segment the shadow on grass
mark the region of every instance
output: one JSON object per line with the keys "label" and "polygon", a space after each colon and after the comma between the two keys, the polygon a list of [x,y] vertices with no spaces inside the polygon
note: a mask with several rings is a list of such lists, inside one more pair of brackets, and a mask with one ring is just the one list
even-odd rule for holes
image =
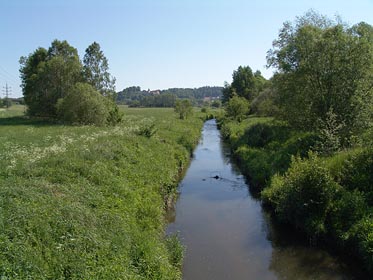
{"label": "shadow on grass", "polygon": [[40,118],[30,118],[22,116],[17,116],[13,117],[10,117],[0,118],[0,126],[10,126],[25,125],[38,126],[42,126],[61,125],[57,123],[50,120],[48,120]]}

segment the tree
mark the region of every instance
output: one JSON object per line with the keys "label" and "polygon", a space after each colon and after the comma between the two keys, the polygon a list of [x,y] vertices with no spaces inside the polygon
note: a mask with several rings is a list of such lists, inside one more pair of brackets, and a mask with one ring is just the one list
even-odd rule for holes
{"label": "tree", "polygon": [[231,98],[235,95],[246,98],[249,101],[253,100],[258,93],[265,88],[266,83],[266,79],[261,75],[260,71],[256,71],[254,75],[249,66],[239,66],[237,70],[234,71],[232,76],[233,80],[231,84],[225,83],[223,91],[223,101],[224,103],[228,102],[230,98]]}
{"label": "tree", "polygon": [[360,24],[351,28],[339,21],[333,21],[310,10],[305,16],[299,18],[293,23],[286,22],[280,31],[278,39],[273,42],[273,49],[269,51],[267,57],[268,65],[276,68],[277,72],[274,78],[274,85],[278,95],[278,103],[282,113],[282,117],[295,127],[313,130],[318,129],[318,124],[327,121],[328,113],[332,111],[336,116],[336,122],[345,125],[340,131],[341,139],[349,139],[352,134],[364,126],[363,114],[360,112],[368,112],[367,107],[372,105],[373,71],[373,59],[372,28],[365,24]]}
{"label": "tree", "polygon": [[229,101],[226,106],[225,108],[226,112],[226,115],[231,118],[234,119],[238,120],[239,122],[243,120],[248,113],[249,111],[249,102],[245,98],[237,96],[233,96]]}
{"label": "tree", "polygon": [[23,92],[28,109],[28,113],[32,116],[53,117],[57,117],[56,104],[58,99],[65,97],[73,86],[78,82],[82,80],[81,71],[82,73],[82,66],[76,49],[71,46],[65,41],[54,40],[49,49],[39,48],[27,57],[21,57],[20,61],[21,65],[20,69]]}
{"label": "tree", "polygon": [[192,113],[192,105],[190,101],[191,100],[185,99],[183,100],[177,100],[175,104],[175,112],[179,114],[179,118],[182,119],[187,119]]}
{"label": "tree", "polygon": [[94,42],[86,49],[83,61],[84,75],[85,80],[95,88],[103,95],[113,95],[115,92],[115,78],[110,75],[109,71],[108,61],[100,47],[98,43]]}

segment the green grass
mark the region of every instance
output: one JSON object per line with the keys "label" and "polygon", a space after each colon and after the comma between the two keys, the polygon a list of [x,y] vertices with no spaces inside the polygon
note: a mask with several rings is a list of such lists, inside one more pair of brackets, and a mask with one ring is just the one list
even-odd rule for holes
{"label": "green grass", "polygon": [[[134,109],[122,108],[125,114],[123,123],[117,127],[66,126],[23,118],[19,107],[0,118],[0,278],[13,279],[181,279],[180,269],[182,250],[173,237],[164,237],[165,217],[165,201],[176,192],[176,186],[183,168],[187,166],[191,149],[198,141],[202,124],[201,114],[187,120],[178,120],[172,109]],[[147,137],[138,132],[150,123],[154,125],[155,133]]]}
{"label": "green grass", "polygon": [[25,112],[25,106],[23,105],[14,105],[8,108],[0,108],[0,118],[7,118],[12,117],[23,116]]}

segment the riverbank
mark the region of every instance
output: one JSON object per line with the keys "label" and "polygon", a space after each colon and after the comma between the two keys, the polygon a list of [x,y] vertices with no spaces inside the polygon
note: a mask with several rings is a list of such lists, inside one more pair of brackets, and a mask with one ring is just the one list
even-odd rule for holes
{"label": "riverbank", "polygon": [[235,158],[244,174],[249,177],[254,190],[259,193],[264,203],[272,208],[273,213],[280,222],[296,229],[309,237],[312,244],[325,243],[338,250],[341,254],[357,258],[360,262],[362,269],[372,274],[373,270],[373,219],[371,215],[372,211],[373,179],[373,152],[371,147],[363,146],[328,156],[318,156],[314,153],[310,155],[309,150],[315,150],[318,143],[318,136],[309,132],[294,131],[284,123],[270,118],[259,118],[251,117],[240,123],[224,119],[220,124],[222,135],[229,144]]}
{"label": "riverbank", "polygon": [[4,116],[0,120],[0,221],[0,276],[12,279],[181,279],[180,267],[183,249],[174,237],[165,238],[163,233],[165,226],[165,200],[175,192],[181,170],[188,166],[191,151],[198,141],[203,121],[199,113],[187,120],[179,120],[172,109],[126,109],[123,124],[115,127],[69,126],[49,124],[20,117],[11,118]]}

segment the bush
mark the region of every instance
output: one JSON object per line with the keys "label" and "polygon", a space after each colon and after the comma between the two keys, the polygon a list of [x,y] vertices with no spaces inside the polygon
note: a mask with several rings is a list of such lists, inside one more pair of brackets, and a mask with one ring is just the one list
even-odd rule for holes
{"label": "bush", "polygon": [[373,217],[367,216],[360,220],[355,226],[353,232],[353,240],[356,245],[358,254],[363,261],[367,270],[371,273],[373,273]]}
{"label": "bush", "polygon": [[91,125],[91,124],[100,126],[108,124],[113,124],[119,122],[121,118],[120,114],[114,103],[107,97],[102,96],[101,94],[90,85],[85,83],[77,83],[68,94],[67,96],[57,102],[57,112],[60,119],[68,123]]}
{"label": "bush", "polygon": [[353,190],[358,190],[364,193],[366,198],[369,205],[373,206],[373,149],[369,148],[371,149],[366,149],[356,154],[352,154],[344,161],[343,165],[339,174],[340,178],[339,177],[340,184],[348,189]]}
{"label": "bush", "polygon": [[193,112],[192,109],[192,104],[190,100],[189,99],[186,99],[182,100],[177,100],[175,104],[175,112],[179,114],[179,118],[182,119],[186,119],[191,116]]}
{"label": "bush", "polygon": [[152,137],[157,131],[156,127],[154,122],[144,122],[140,127],[138,133],[140,135],[144,136],[148,138]]}
{"label": "bush", "polygon": [[354,225],[367,213],[368,209],[367,205],[365,201],[364,196],[361,192],[355,190],[351,192],[344,189],[342,189],[338,194],[333,204],[333,207],[330,213],[328,221],[328,228],[329,232],[334,238],[338,242],[342,245],[346,244],[349,240],[351,235],[351,230]]}
{"label": "bush", "polygon": [[262,188],[268,181],[273,174],[271,166],[271,155],[265,151],[261,149],[251,148],[247,146],[240,146],[236,151],[234,155],[238,160],[241,166],[244,171],[250,178],[250,182],[253,187],[258,188]]}
{"label": "bush", "polygon": [[239,121],[239,122],[243,120],[248,113],[249,111],[249,103],[246,98],[235,96],[234,95],[229,101],[226,106],[226,114],[228,117]]}
{"label": "bush", "polygon": [[262,192],[263,199],[273,205],[276,212],[281,220],[292,224],[306,233],[310,236],[316,236],[326,232],[326,228],[325,223],[327,216],[331,209],[333,200],[340,187],[332,178],[328,171],[317,157],[312,155],[309,160],[302,160],[299,158],[294,158],[289,169],[283,177],[278,177],[272,181],[270,187]]}

